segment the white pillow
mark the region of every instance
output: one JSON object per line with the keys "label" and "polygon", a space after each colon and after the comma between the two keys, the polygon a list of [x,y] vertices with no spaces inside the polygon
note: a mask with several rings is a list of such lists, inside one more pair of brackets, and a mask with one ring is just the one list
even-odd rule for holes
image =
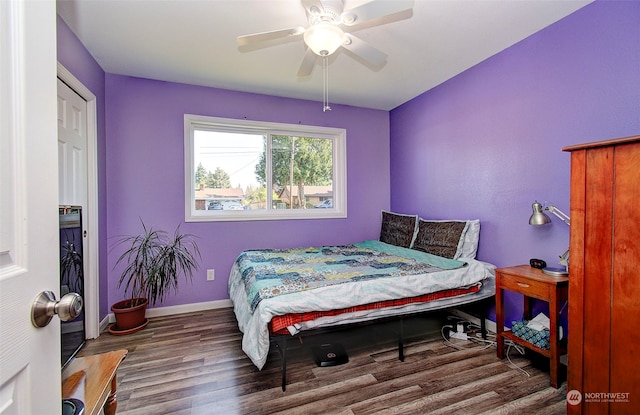
{"label": "white pillow", "polygon": [[457,249],[453,259],[466,258],[476,258],[479,240],[480,226],[480,220],[447,220],[449,219],[441,220],[429,220],[420,218],[420,220],[428,222],[465,222],[466,224],[461,234]]}
{"label": "white pillow", "polygon": [[465,231],[463,231],[464,237],[464,241],[460,253],[459,257],[468,258],[476,258],[478,247],[479,242],[480,226],[480,220],[476,219],[477,220],[467,220],[467,226]]}

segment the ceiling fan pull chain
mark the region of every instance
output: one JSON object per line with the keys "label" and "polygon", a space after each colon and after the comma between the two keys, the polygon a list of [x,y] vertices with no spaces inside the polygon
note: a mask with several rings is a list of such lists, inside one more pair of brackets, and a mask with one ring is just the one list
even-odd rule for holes
{"label": "ceiling fan pull chain", "polygon": [[329,84],[328,86],[328,56],[323,56],[323,112],[332,110],[329,104],[328,93]]}

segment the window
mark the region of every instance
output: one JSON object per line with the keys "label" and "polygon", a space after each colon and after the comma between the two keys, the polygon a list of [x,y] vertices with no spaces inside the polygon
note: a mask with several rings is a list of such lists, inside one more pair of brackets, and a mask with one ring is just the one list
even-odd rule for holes
{"label": "window", "polygon": [[345,129],[217,118],[185,114],[185,216],[187,221],[211,221],[340,218],[346,217],[346,133]]}

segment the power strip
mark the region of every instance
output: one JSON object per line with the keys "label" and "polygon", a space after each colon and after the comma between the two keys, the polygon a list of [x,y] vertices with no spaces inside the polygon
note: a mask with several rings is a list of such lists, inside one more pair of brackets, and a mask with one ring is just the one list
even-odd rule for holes
{"label": "power strip", "polygon": [[[480,318],[471,315],[465,312],[461,311],[457,309],[450,310],[451,314],[455,315],[480,327]],[[496,323],[487,318],[485,320],[487,331],[495,334],[497,330]],[[506,325],[504,329],[507,329]]]}
{"label": "power strip", "polygon": [[452,330],[449,334],[450,338],[461,340],[468,340],[468,337],[466,333],[461,333],[453,331]]}

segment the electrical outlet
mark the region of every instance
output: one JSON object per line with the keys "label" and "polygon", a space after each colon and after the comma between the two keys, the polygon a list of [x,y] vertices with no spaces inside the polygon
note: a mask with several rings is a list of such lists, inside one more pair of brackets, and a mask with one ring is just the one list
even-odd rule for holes
{"label": "electrical outlet", "polygon": [[215,270],[213,269],[208,269],[207,272],[207,279],[208,281],[212,281],[215,280]]}

